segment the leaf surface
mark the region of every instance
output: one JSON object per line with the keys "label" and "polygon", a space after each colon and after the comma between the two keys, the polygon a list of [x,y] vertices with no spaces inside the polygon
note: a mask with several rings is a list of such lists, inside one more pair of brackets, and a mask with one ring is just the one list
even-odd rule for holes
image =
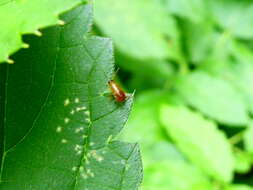
{"label": "leaf surface", "polygon": [[205,16],[205,10],[207,13],[207,10],[205,8],[205,2],[201,0],[159,0],[163,2],[166,7],[167,7],[169,12],[176,15],[193,21],[194,22],[199,22],[203,20]]}
{"label": "leaf surface", "polygon": [[169,140],[168,136],[166,135],[159,119],[159,111],[162,104],[169,101],[173,101],[171,95],[170,96],[166,93],[157,90],[153,90],[141,94],[137,97],[126,129],[123,135],[124,139],[130,139],[134,142],[140,142],[142,149],[142,155],[145,174],[141,188],[144,190],[151,190],[155,189],[164,190],[170,189],[171,190],[186,190],[184,189],[193,190],[209,190],[211,186],[207,176],[201,172],[198,168],[190,164],[174,145]]}
{"label": "leaf surface", "polygon": [[128,98],[126,102],[119,104],[112,97],[104,96],[103,93],[108,90],[108,81],[112,78],[113,68],[112,44],[110,40],[88,35],[92,21],[92,5],[82,5],[63,15],[62,19],[67,23],[63,26],[55,26],[42,31],[43,37],[26,36],[25,41],[32,46],[28,49],[17,53],[14,57],[16,64],[12,65],[0,65],[1,76],[5,76],[5,81],[1,86],[4,90],[1,94],[1,118],[1,127],[3,134],[1,144],[2,149],[1,175],[0,188],[4,190],[23,189],[30,190],[34,189],[47,190],[51,189],[72,190],[137,190],[142,178],[141,165],[139,150],[137,145],[119,142],[113,140],[123,127],[128,117],[132,102],[132,97]]}
{"label": "leaf surface", "polygon": [[212,10],[213,16],[218,24],[225,30],[232,34],[234,36],[241,38],[248,39],[252,39],[253,37],[252,31],[253,27],[253,22],[251,18],[252,18],[253,14],[253,4],[251,1],[247,1],[225,0],[216,0],[214,1],[210,1],[210,10]]}
{"label": "leaf surface", "polygon": [[[134,0],[109,0],[105,1],[95,1],[95,20],[102,32],[109,36],[111,36],[120,50],[128,55],[141,59],[154,58],[162,59],[167,57],[171,54],[170,52],[177,48],[176,46],[177,30],[173,18],[169,16],[165,8],[161,6],[161,4],[156,1]],[[166,37],[168,38],[173,37],[171,42],[166,41]]]}
{"label": "leaf surface", "polygon": [[34,33],[40,35],[38,29],[43,27],[60,23],[58,16],[60,13],[74,7],[84,1],[82,0],[34,0],[30,1],[26,0],[0,0],[0,18],[1,22],[0,39],[0,62],[7,61],[10,54],[16,51],[22,47],[27,47],[22,41],[22,34]]}
{"label": "leaf surface", "polygon": [[253,55],[251,49],[247,48],[248,47],[244,45],[239,43],[234,42],[232,51],[233,53],[234,61],[231,60],[231,61],[227,63],[226,67],[222,73],[223,73],[223,78],[228,79],[230,80],[233,85],[237,88],[242,95],[244,99],[249,111],[253,114],[253,87],[248,84],[253,84],[253,64],[252,66],[253,59]]}
{"label": "leaf surface", "polygon": [[253,125],[252,120],[245,132],[243,137],[244,143],[244,144],[246,151],[252,154],[253,152],[253,138],[252,140],[253,132]]}
{"label": "leaf surface", "polygon": [[[212,122],[203,118],[200,114],[191,111],[184,107],[172,106],[166,106],[162,107],[161,112],[161,120],[166,129],[168,133],[185,156],[189,158],[193,163],[201,169],[207,174],[220,181],[229,182],[232,180],[232,176],[234,168],[234,159],[232,153],[231,147],[223,133],[217,129],[217,126]],[[219,156],[219,159],[216,157]]]}
{"label": "leaf surface", "polygon": [[247,108],[240,93],[228,82],[222,79],[217,78],[210,75],[202,71],[197,71],[185,76],[181,78],[178,82],[176,87],[180,95],[184,98],[187,103],[200,111],[209,117],[214,119],[223,124],[234,126],[246,125],[248,123],[249,119]]}
{"label": "leaf surface", "polygon": [[167,158],[167,161],[164,161],[151,164],[145,171],[145,177],[143,183],[142,189],[145,190],[159,189],[160,190],[188,190],[212,190],[212,186],[208,179],[199,169],[188,163],[184,161],[180,161]]}
{"label": "leaf surface", "polygon": [[227,188],[225,189],[228,190],[253,190],[253,187],[247,185],[241,184],[233,184]]}

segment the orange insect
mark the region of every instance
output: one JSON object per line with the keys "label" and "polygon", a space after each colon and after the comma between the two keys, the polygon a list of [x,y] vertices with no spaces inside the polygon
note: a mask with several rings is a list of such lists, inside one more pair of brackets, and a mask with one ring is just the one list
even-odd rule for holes
{"label": "orange insect", "polygon": [[112,93],[114,97],[117,102],[123,102],[127,99],[127,95],[116,83],[112,80],[111,79],[108,83]]}

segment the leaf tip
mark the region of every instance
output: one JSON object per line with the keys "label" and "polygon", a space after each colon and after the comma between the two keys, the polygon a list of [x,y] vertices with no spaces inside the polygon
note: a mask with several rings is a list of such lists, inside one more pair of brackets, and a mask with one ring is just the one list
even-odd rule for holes
{"label": "leaf tip", "polygon": [[6,60],[8,64],[14,64],[14,60],[13,60],[9,58]]}
{"label": "leaf tip", "polygon": [[30,45],[26,43],[23,43],[22,46],[22,48],[26,49],[30,47]]}
{"label": "leaf tip", "polygon": [[61,20],[59,20],[58,19],[57,24],[61,25],[65,25],[66,24],[65,21]]}
{"label": "leaf tip", "polygon": [[42,33],[38,30],[35,30],[34,33],[35,35],[40,37],[41,35],[42,37]]}

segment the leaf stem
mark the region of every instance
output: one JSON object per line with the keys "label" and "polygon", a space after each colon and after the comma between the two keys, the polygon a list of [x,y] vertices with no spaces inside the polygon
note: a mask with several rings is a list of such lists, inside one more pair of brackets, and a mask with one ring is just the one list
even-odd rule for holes
{"label": "leaf stem", "polygon": [[229,142],[233,145],[237,144],[238,143],[242,140],[245,130],[242,131],[229,138]]}

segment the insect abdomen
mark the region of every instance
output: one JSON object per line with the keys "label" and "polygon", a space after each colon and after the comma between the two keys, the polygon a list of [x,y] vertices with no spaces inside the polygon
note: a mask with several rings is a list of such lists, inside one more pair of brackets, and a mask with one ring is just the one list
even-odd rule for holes
{"label": "insect abdomen", "polygon": [[127,97],[125,92],[112,80],[111,79],[108,83],[112,92],[112,93],[114,97],[117,102],[123,102],[125,101]]}

